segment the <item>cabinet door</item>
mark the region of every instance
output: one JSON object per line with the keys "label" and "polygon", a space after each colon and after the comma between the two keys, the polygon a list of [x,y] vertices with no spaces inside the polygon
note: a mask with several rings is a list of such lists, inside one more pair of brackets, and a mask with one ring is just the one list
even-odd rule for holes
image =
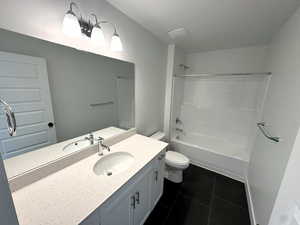
{"label": "cabinet door", "polygon": [[135,176],[129,183],[124,186],[107,201],[101,206],[100,213],[101,221],[101,225],[142,225],[150,213],[151,205],[151,183],[153,171],[153,166],[154,161],[153,161]]}
{"label": "cabinet door", "polygon": [[121,193],[119,193],[117,197],[107,202],[102,206],[101,207],[101,225],[132,225],[133,223],[133,211],[134,197],[131,193],[130,190]]}
{"label": "cabinet door", "polygon": [[98,210],[96,210],[91,214],[78,225],[100,225],[100,218]]}
{"label": "cabinet door", "polygon": [[164,159],[165,154],[163,151],[157,158],[152,172],[151,189],[151,205],[153,209],[161,196],[163,192],[163,187],[165,168],[165,157]]}
{"label": "cabinet door", "polygon": [[152,168],[149,168],[141,177],[141,179],[136,183],[134,195],[135,195],[135,199],[134,218],[134,225],[141,225],[144,223],[150,212],[150,204],[149,193],[150,191],[149,178],[151,175]]}

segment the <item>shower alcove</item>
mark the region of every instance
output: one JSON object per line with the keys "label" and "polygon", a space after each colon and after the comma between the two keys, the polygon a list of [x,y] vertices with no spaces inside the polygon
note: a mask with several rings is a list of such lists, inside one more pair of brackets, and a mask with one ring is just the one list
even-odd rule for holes
{"label": "shower alcove", "polygon": [[172,109],[171,118],[171,147],[175,150],[184,154],[189,157],[192,163],[231,177],[240,180],[244,180],[246,170],[248,165],[253,141],[257,133],[256,123],[261,120],[261,113],[266,92],[267,85],[270,77],[268,73],[256,73],[254,74],[202,74],[174,76],[173,81]]}

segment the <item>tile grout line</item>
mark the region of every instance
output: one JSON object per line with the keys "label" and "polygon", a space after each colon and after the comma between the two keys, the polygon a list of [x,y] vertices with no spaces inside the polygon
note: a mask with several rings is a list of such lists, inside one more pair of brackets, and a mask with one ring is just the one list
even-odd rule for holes
{"label": "tile grout line", "polygon": [[242,207],[242,206],[236,203],[232,202],[217,195],[215,195],[215,198],[217,198],[233,206],[237,207],[241,209],[246,209],[247,211],[247,208],[246,207]]}
{"label": "tile grout line", "polygon": [[208,221],[207,225],[210,225],[210,220],[212,212],[212,208],[214,196],[216,183],[216,176],[214,177],[214,181],[213,185],[211,198],[209,206]]}

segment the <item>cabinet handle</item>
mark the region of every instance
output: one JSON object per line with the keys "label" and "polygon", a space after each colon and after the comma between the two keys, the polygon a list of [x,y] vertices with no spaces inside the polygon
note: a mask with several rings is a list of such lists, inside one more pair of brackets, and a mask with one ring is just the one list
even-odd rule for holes
{"label": "cabinet handle", "polygon": [[136,198],[136,203],[139,204],[140,204],[140,193],[138,192],[136,192],[136,196],[135,200]]}
{"label": "cabinet handle", "polygon": [[136,200],[135,196],[132,196],[131,199],[131,206],[134,210],[136,207]]}
{"label": "cabinet handle", "polygon": [[158,179],[158,171],[155,171],[155,180],[157,183]]}

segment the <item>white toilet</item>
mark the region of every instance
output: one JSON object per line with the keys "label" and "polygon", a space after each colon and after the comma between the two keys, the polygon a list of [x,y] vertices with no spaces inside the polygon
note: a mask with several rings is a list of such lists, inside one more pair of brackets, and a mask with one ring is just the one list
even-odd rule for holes
{"label": "white toilet", "polygon": [[[181,183],[183,180],[183,170],[187,168],[189,165],[190,160],[184,155],[178,152],[172,151],[167,151],[166,154],[165,159],[166,167],[165,174],[165,178],[173,182],[177,183]],[[165,134],[161,132],[157,132],[150,137],[159,140],[164,141],[165,138]]]}

